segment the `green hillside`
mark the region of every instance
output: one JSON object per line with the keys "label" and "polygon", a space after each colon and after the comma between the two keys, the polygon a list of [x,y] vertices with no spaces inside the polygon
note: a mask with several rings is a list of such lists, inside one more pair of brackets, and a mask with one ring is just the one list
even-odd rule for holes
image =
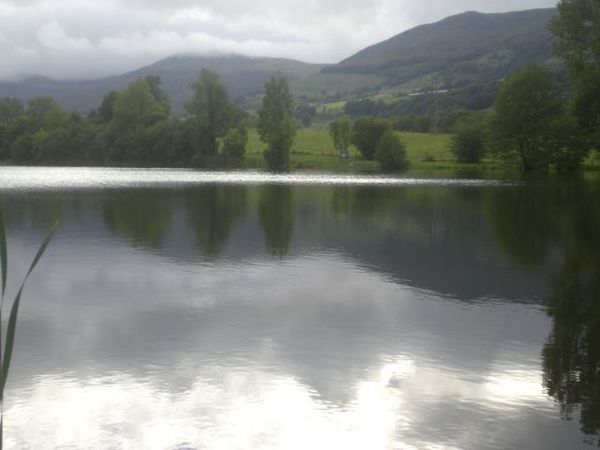
{"label": "green hillside", "polygon": [[323,68],[321,76],[364,76],[377,77],[381,80],[378,86],[370,90],[360,92],[354,98],[368,98],[398,103],[390,110],[392,114],[427,114],[431,106],[430,95],[419,95],[433,90],[435,85],[440,93],[438,101],[440,110],[465,109],[484,109],[490,107],[493,102],[498,85],[510,72],[534,62],[558,68],[558,63],[553,59],[552,36],[548,29],[549,22],[555,13],[555,8],[491,14],[468,12],[446,18],[439,22],[416,27],[365,49],[335,65]]}
{"label": "green hillside", "polygon": [[534,62],[547,65],[556,70],[560,70],[560,64],[553,58],[552,37],[547,26],[557,10],[550,8],[492,14],[468,12],[449,17],[436,23],[419,26],[363,50],[337,64],[324,67],[320,72],[294,81],[291,86],[296,95],[305,97],[327,109],[326,105],[347,101],[373,101],[371,107],[359,108],[358,114],[404,115],[408,114],[425,115],[430,113],[432,100],[430,93],[436,86],[439,93],[438,104],[440,112],[458,109],[479,110],[489,108],[493,103],[498,86],[506,76],[515,70]]}
{"label": "green hillside", "polygon": [[448,75],[482,69],[486,75],[490,72],[501,74],[501,68],[510,68],[533,60],[542,61],[552,58],[552,37],[546,26],[555,13],[555,8],[495,14],[486,14],[475,12],[467,12],[447,18],[437,23],[419,26],[365,49],[335,65],[322,69],[326,73],[351,73],[374,74],[385,77],[395,84],[403,83],[426,74],[440,72]]}
{"label": "green hillside", "polygon": [[359,93],[362,91],[369,91],[377,88],[385,82],[386,79],[376,74],[328,73],[318,72],[302,78],[292,81],[291,86],[293,93],[299,96],[317,97],[322,96],[338,94],[346,95],[350,94]]}

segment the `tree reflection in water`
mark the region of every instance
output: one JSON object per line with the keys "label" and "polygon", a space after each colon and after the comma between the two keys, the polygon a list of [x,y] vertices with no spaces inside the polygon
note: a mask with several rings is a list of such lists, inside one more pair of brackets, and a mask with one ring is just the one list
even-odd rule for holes
{"label": "tree reflection in water", "polygon": [[291,186],[279,185],[263,186],[258,203],[258,213],[260,224],[264,234],[267,251],[273,256],[282,258],[288,254],[294,229],[295,206],[293,193]]}
{"label": "tree reflection in water", "polygon": [[124,193],[116,192],[111,195],[102,198],[102,215],[107,226],[118,235],[128,239],[132,243],[141,247],[159,248],[162,240],[171,225],[173,212],[171,198],[169,194],[159,190],[148,190],[140,189]]}
{"label": "tree reflection in water", "polygon": [[563,418],[570,419],[575,411],[579,411],[582,431],[600,446],[600,235],[600,212],[596,203],[599,192],[595,191],[578,196],[577,209],[570,217],[567,242],[561,270],[553,280],[552,291],[547,303],[548,311],[553,319],[553,328],[543,350],[544,384],[549,394],[556,398],[560,404]]}
{"label": "tree reflection in water", "polygon": [[598,204],[600,193],[597,184],[556,181],[549,186],[526,185],[521,188],[491,192],[486,204],[486,211],[496,243],[501,251],[514,265],[536,269],[552,260],[559,261],[558,270],[549,280],[549,293],[545,301],[547,311],[553,320],[552,331],[545,344],[542,355],[545,387],[548,394],[556,399],[560,405],[562,417],[568,421],[579,414],[582,432],[589,436],[589,441],[600,444],[600,211]]}
{"label": "tree reflection in water", "polygon": [[243,221],[247,213],[247,189],[242,186],[224,186],[214,185],[192,190],[186,192],[186,204],[187,222],[194,232],[199,246],[208,260],[213,260],[217,258],[229,240],[233,226],[237,223]]}

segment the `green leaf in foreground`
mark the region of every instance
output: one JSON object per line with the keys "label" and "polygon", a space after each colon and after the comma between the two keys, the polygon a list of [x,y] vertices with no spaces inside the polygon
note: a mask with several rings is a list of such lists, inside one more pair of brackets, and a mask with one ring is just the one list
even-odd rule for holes
{"label": "green leaf in foreground", "polygon": [[57,221],[52,227],[37,252],[23,281],[13,303],[9,317],[5,348],[2,363],[2,369],[0,375],[0,395],[2,395],[6,382],[9,370],[13,348],[17,319],[18,311],[23,290],[27,281],[27,280],[47,248],[52,238],[58,224]]}
{"label": "green leaf in foreground", "polygon": [[[7,275],[7,254],[6,237],[6,233],[4,219],[2,202],[0,200],[0,263],[2,275],[2,288],[1,299],[3,300],[6,287]],[[0,315],[1,318],[1,312]]]}

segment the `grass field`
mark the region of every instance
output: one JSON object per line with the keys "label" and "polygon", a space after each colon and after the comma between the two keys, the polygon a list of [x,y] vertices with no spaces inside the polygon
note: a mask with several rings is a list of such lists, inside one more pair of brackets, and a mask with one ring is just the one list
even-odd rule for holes
{"label": "grass field", "polygon": [[[416,174],[454,175],[458,173],[501,171],[507,171],[506,165],[501,161],[490,158],[484,158],[479,164],[468,164],[458,163],[448,148],[451,134],[434,134],[403,132],[397,132],[399,136],[406,146],[409,165],[409,173]],[[327,127],[312,127],[298,130],[297,134],[292,147],[290,160],[292,170],[302,169],[320,171],[347,172],[379,172],[380,168],[377,162],[364,160],[354,146],[349,148],[350,157],[345,160],[341,159],[335,151]],[[244,166],[250,169],[257,168],[262,170],[266,167],[263,156],[263,152],[266,146],[260,141],[257,130],[250,130]],[[600,170],[600,153],[594,151],[584,162],[583,166],[585,170],[596,171]]]}
{"label": "grass field", "polygon": [[[379,166],[377,162],[363,160],[354,145],[350,147],[350,157],[346,160],[342,160],[335,151],[327,127],[317,128],[313,127],[298,130],[291,152],[291,168],[332,171],[373,172],[379,171]],[[448,149],[448,145],[451,135],[447,134],[438,134],[410,133],[397,133],[407,147],[407,157],[410,163],[410,172],[420,172],[444,170],[483,169],[495,168],[499,164],[490,160],[477,165],[470,165],[458,164],[454,157]],[[255,129],[250,131],[245,160],[245,167],[250,168],[265,168],[263,153],[265,146],[259,138]]]}
{"label": "grass field", "polygon": [[347,102],[345,101],[340,101],[336,102],[327,103],[322,105],[317,108],[317,114],[329,114],[333,113],[338,114],[343,114],[345,106]]}
{"label": "grass field", "polygon": [[340,92],[352,93],[358,89],[371,88],[375,88],[385,82],[385,78],[376,75],[360,74],[315,73],[315,74],[292,81],[290,86],[294,95],[298,96],[305,95],[310,97],[315,96],[331,95]]}

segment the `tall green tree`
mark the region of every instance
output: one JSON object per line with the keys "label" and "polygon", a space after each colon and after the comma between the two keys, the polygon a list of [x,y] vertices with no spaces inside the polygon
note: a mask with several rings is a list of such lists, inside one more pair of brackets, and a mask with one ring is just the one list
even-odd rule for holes
{"label": "tall green tree", "polygon": [[[13,98],[2,98],[0,101],[0,159],[6,159],[9,155],[9,147],[13,140],[22,132],[21,129],[25,126],[24,113],[24,107],[20,100]],[[21,126],[17,126],[19,123]]]}
{"label": "tall green tree", "polygon": [[189,136],[187,132],[185,123],[175,117],[169,117],[168,119],[162,120],[144,130],[142,137],[145,158],[144,165],[150,165],[164,167],[190,167],[193,156]]}
{"label": "tall green tree", "polygon": [[171,108],[170,100],[166,92],[162,88],[162,79],[158,76],[151,75],[147,75],[144,79],[147,83],[154,98],[159,102],[168,113],[170,112],[170,106]]}
{"label": "tall green tree", "polygon": [[523,171],[547,168],[550,164],[559,163],[575,169],[584,156],[580,144],[576,138],[575,125],[567,113],[565,102],[552,74],[542,66],[531,65],[510,75],[499,90],[490,120],[490,142],[492,151],[510,163],[518,163]]}
{"label": "tall green tree", "polygon": [[111,124],[118,133],[137,130],[153,125],[155,123],[168,117],[169,110],[168,106],[157,100],[152,91],[151,87],[145,79],[139,79],[132,82],[127,89],[118,93],[114,102],[113,116]]}
{"label": "tall green tree", "polygon": [[138,79],[130,84],[128,88],[118,93],[115,100],[110,128],[113,137],[109,155],[110,162],[125,162],[146,165],[150,162],[148,149],[144,144],[144,134],[146,129],[167,118],[169,110],[168,106],[156,99],[148,82],[143,79]]}
{"label": "tall green tree", "polygon": [[330,123],[329,128],[329,133],[333,141],[334,146],[335,150],[339,152],[346,149],[350,146],[352,137],[352,128],[351,121],[347,118],[343,117],[336,120]]}
{"label": "tall green tree", "polygon": [[575,90],[574,109],[580,125],[592,140],[590,144],[597,149],[600,148],[600,4],[597,0],[560,0],[557,6],[558,13],[551,23],[551,29],[555,36],[555,48],[558,54],[565,62]]}
{"label": "tall green tree", "polygon": [[232,118],[232,108],[227,91],[218,74],[207,69],[203,69],[198,79],[191,84],[194,94],[193,98],[185,107],[195,128],[195,143],[198,149],[198,156],[215,156],[218,151],[218,144],[217,139],[223,137],[231,126]]}
{"label": "tall green tree", "polygon": [[4,126],[15,120],[16,120],[24,114],[24,110],[23,105],[19,99],[15,98],[0,98],[0,126]]}
{"label": "tall green tree", "polygon": [[117,91],[111,91],[105,95],[99,108],[92,114],[92,118],[101,123],[109,123],[113,117],[115,104],[117,96]]}
{"label": "tall green tree", "polygon": [[68,114],[50,97],[36,97],[30,100],[29,100],[26,112],[26,116],[30,130],[37,130],[41,129],[50,130],[55,129],[63,125],[68,118]]}
{"label": "tall green tree", "polygon": [[12,160],[25,163],[44,163],[53,160],[58,147],[68,144],[65,137],[69,134],[66,132],[69,116],[51,97],[37,97],[29,100],[25,115],[9,125],[6,136],[10,142],[5,142],[3,154],[9,155]]}
{"label": "tall green tree", "polygon": [[288,83],[284,77],[273,77],[265,84],[265,95],[258,113],[257,127],[260,138],[268,146],[264,154],[269,170],[280,171],[289,171],[289,153],[296,133],[297,127],[293,114],[293,102]]}

